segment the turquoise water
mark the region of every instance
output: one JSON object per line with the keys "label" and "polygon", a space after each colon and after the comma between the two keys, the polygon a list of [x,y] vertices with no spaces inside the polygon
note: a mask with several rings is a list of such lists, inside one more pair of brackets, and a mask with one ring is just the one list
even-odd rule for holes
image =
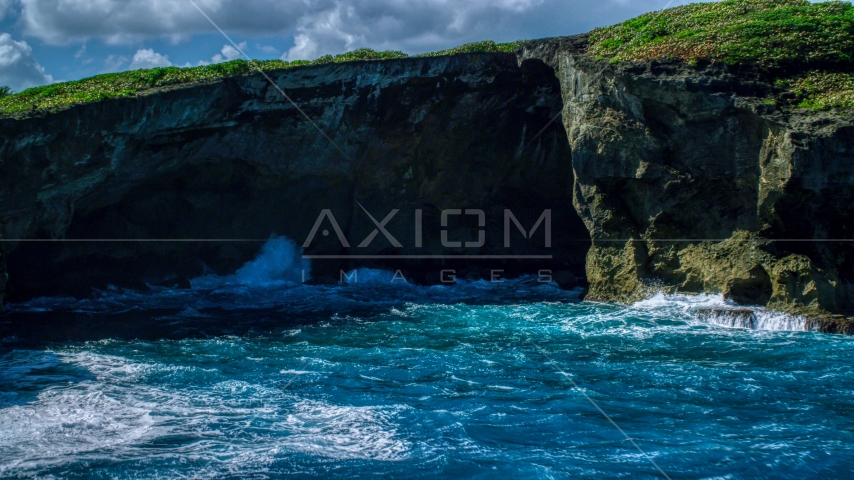
{"label": "turquoise water", "polygon": [[[799,331],[743,330],[702,323],[693,312],[699,307],[724,303],[718,297],[659,296],[631,307],[578,302],[577,295],[530,279],[498,284],[475,282],[449,287],[418,287],[388,283],[389,273],[364,271],[362,284],[333,287],[243,284],[232,279],[200,279],[192,290],[145,293],[104,292],[95,300],[45,299],[11,307],[14,315],[120,319],[130,311],[148,331],[173,331],[168,340],[135,333],[96,340],[67,340],[38,345],[10,336],[0,352],[0,477],[81,478],[205,478],[362,477],[381,475],[402,478],[664,478],[650,459],[672,478],[850,478],[854,469],[854,371],[852,338]],[[642,454],[590,403],[589,396],[636,442]],[[771,328],[791,327],[792,321],[765,322]]]}

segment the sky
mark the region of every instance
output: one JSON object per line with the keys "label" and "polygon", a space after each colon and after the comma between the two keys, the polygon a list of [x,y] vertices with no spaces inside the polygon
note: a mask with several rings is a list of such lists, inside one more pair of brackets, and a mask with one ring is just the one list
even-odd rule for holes
{"label": "sky", "polygon": [[[399,50],[412,54],[444,49],[479,40],[510,41],[583,33],[596,27],[610,25],[668,5],[669,0],[194,0],[250,57],[258,59],[310,60],[325,54],[336,54],[365,47],[377,50]],[[188,0],[0,0],[0,85],[9,85],[14,91],[55,82],[79,79],[103,73],[162,66],[192,66],[236,59],[240,55]],[[682,5],[690,0],[673,0],[669,6]]]}

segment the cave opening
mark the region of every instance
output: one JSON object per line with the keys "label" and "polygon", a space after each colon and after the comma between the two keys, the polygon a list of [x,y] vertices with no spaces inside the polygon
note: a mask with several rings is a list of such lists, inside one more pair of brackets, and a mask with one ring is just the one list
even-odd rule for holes
{"label": "cave opening", "polygon": [[[589,232],[573,206],[574,178],[569,141],[559,116],[563,108],[559,81],[553,70],[539,59],[517,63],[515,56],[484,55],[495,63],[487,79],[464,81],[462,75],[425,78],[417,75],[386,86],[378,97],[371,88],[349,87],[360,98],[347,106],[338,122],[364,135],[350,140],[352,159],[347,161],[282,154],[318,142],[314,131],[293,129],[297,120],[273,109],[238,115],[221,111],[235,126],[212,130],[201,119],[196,131],[168,138],[139,135],[125,140],[122,163],[132,165],[146,160],[164,165],[141,178],[138,172],[116,173],[108,184],[74,201],[74,217],[62,232],[44,226],[32,229],[31,238],[93,239],[122,241],[23,242],[7,255],[7,301],[18,302],[44,296],[89,297],[94,289],[117,288],[144,290],[153,285],[188,286],[188,280],[206,274],[229,275],[254,258],[271,235],[283,235],[301,246],[323,211],[331,211],[350,245],[344,248],[336,235],[320,236],[303,252],[308,255],[337,257],[311,260],[310,282],[337,283],[344,272],[363,267],[399,271],[412,283],[439,285],[451,270],[456,278],[505,279],[526,275],[553,281],[565,288],[586,287],[585,261],[591,244]],[[396,211],[384,228],[402,245],[396,247],[381,233],[365,248],[359,248],[377,229],[377,221]],[[420,246],[414,239],[415,217],[422,221]],[[443,221],[443,211],[461,211]],[[549,212],[550,232],[545,228],[544,212]]]}

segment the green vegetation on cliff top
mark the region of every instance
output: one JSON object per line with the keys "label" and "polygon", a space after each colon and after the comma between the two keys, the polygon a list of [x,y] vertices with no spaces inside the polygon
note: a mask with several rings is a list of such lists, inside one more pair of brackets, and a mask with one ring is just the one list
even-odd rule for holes
{"label": "green vegetation on cliff top", "polygon": [[[394,51],[377,52],[370,49],[361,49],[338,55],[325,55],[313,61],[298,60],[289,62],[280,60],[254,61],[237,60],[211,65],[184,68],[174,67],[147,69],[100,75],[80,80],[36,87],[16,94],[5,96],[0,95],[0,117],[40,110],[54,110],[73,105],[123,97],[129,97],[155,89],[179,85],[198,83],[227,77],[250,74],[256,70],[268,71],[302,66],[365,60],[382,60],[409,57],[405,53]],[[497,44],[491,41],[484,41],[464,45],[450,50],[425,54],[418,56],[434,56],[467,53],[512,52],[522,43]]]}
{"label": "green vegetation on cliff top", "polygon": [[[590,53],[612,61],[666,59],[679,60],[694,64],[701,62],[721,62],[733,65],[756,64],[771,72],[779,72],[777,85],[795,92],[805,108],[823,109],[837,107],[854,108],[854,5],[836,0],[813,4],[806,0],[724,0],[719,2],[692,4],[646,14],[618,25],[592,30],[590,38]],[[205,66],[182,68],[172,67],[107,74],[76,81],[47,85],[0,97],[0,117],[39,110],[54,110],[76,104],[137,95],[154,89],[249,74],[254,70],[275,70],[305,65],[402,58],[408,55],[397,51],[376,52],[370,49],[361,49],[335,56],[326,55],[311,62],[273,60],[248,62],[240,60]],[[464,45],[453,49],[419,55],[429,57],[465,53],[514,52],[523,42],[496,44],[490,40]]]}
{"label": "green vegetation on cliff top", "polygon": [[596,29],[591,32],[591,53],[605,57],[617,59],[645,60],[668,58],[694,62],[701,60],[719,61],[731,64],[754,62],[770,67],[816,63],[827,64],[849,64],[854,58],[854,6],[847,2],[835,1],[811,3],[807,0],[725,0],[720,2],[692,4],[647,14],[614,26]]}
{"label": "green vegetation on cliff top", "polygon": [[838,1],[811,3],[806,0],[726,0],[718,2],[686,5],[659,12],[652,12],[614,26],[596,29],[591,32],[590,53],[613,61],[666,59],[679,60],[694,64],[701,62],[721,62],[732,65],[755,64],[779,76],[778,86],[789,88],[802,98],[801,106],[809,108],[854,107],[854,7],[851,3]]}
{"label": "green vegetation on cliff top", "polygon": [[[170,67],[138,70],[100,75],[80,80],[35,87],[0,99],[0,113],[5,115],[36,110],[52,110],[73,105],[115,98],[132,96],[147,90],[175,85],[194,83],[237,75],[247,74],[251,72],[248,62],[236,60],[229,62],[205,66],[186,68]],[[257,62],[258,67],[264,70],[282,68],[309,63],[274,61]]]}
{"label": "green vegetation on cliff top", "polygon": [[446,50],[416,55],[416,57],[431,57],[453,55],[457,54],[478,53],[514,53],[525,41],[517,41],[513,42],[496,44],[494,41],[483,41],[466,44],[461,46]]}

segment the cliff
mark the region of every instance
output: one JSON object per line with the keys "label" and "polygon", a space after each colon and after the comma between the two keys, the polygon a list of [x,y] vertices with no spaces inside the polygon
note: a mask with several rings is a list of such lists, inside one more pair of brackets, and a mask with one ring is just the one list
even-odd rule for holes
{"label": "cliff", "polygon": [[574,176],[574,204],[594,241],[586,260],[591,299],[629,302],[659,291],[695,293],[720,292],[736,302],[763,305],[779,310],[804,313],[829,312],[850,313],[854,307],[853,189],[854,183],[854,116],[848,111],[824,112],[804,109],[787,102],[794,95],[773,86],[765,70],[753,67],[730,67],[720,64],[692,66],[677,62],[604,62],[593,58],[578,47],[579,38],[530,43],[520,54],[522,58],[543,58],[558,73],[564,102],[563,119],[571,147]]}
{"label": "cliff", "polygon": [[[137,288],[166,281],[180,283],[204,273],[230,274],[255,255],[270,235],[283,235],[303,245],[323,211],[330,211],[351,249],[340,241],[328,218],[322,225],[328,236],[315,232],[307,255],[410,256],[462,255],[551,257],[536,261],[500,258],[456,259],[329,258],[312,261],[311,276],[318,281],[339,281],[340,271],[362,266],[400,269],[411,280],[437,284],[442,269],[454,269],[458,275],[489,275],[493,269],[509,276],[549,269],[564,286],[584,284],[584,260],[589,242],[585,227],[572,208],[572,177],[569,144],[559,122],[549,122],[561,109],[560,87],[553,71],[541,62],[518,63],[515,55],[483,54],[319,65],[275,71],[268,73],[335,142],[334,146],[260,75],[239,76],[43,113],[0,120],[0,232],[5,239],[111,240],[70,242],[7,242],[10,300],[21,300],[43,295],[89,295],[92,288],[118,287]],[[535,242],[514,233],[512,249],[504,248],[504,212],[508,208],[528,232],[546,210],[553,210],[552,223],[561,233],[547,249],[540,228]],[[368,213],[380,221],[395,210],[399,211],[385,226],[401,248],[380,234],[360,247],[376,228]],[[447,241],[477,242],[483,228],[486,243],[478,249],[443,248],[440,230],[448,231]],[[443,229],[441,212],[451,209],[484,210],[483,217],[456,214]],[[421,247],[415,240],[415,219],[421,212]]]}
{"label": "cliff", "polygon": [[[441,212],[448,209],[483,209],[486,221],[462,220],[447,227],[450,237],[476,243],[483,228],[486,242],[476,253],[495,257],[489,262],[447,259],[325,259],[312,262],[312,276],[319,281],[337,281],[340,270],[364,265],[398,269],[419,282],[436,283],[441,269],[454,269],[463,275],[486,276],[498,268],[507,276],[549,270],[566,287],[589,285],[588,299],[629,302],[659,291],[720,292],[737,302],[808,314],[854,312],[854,247],[852,231],[854,167],[854,117],[847,111],[826,112],[799,108],[760,68],[653,61],[612,63],[589,54],[587,36],[527,42],[514,54],[486,53],[309,66],[269,72],[273,79],[333,138],[338,151],[259,75],[240,76],[0,121],[0,232],[5,239],[197,239],[242,241],[4,242],[9,281],[6,290],[12,301],[43,295],[83,295],[109,284],[130,288],[185,279],[207,272],[230,273],[254,255],[263,240],[276,233],[304,243],[322,210],[331,211],[352,248],[344,248],[336,234],[315,237],[308,254],[345,255],[377,228],[361,207],[379,220],[399,209],[386,228],[403,245],[395,247],[381,234],[358,254],[374,256],[470,254],[471,249],[441,245]],[[553,243],[547,248],[536,232],[528,241],[516,235],[511,251],[504,245],[505,210],[511,210],[527,230],[536,224],[544,210],[552,210]],[[413,222],[418,210],[424,218],[423,246],[415,246]],[[535,255],[537,260],[497,257]]]}

